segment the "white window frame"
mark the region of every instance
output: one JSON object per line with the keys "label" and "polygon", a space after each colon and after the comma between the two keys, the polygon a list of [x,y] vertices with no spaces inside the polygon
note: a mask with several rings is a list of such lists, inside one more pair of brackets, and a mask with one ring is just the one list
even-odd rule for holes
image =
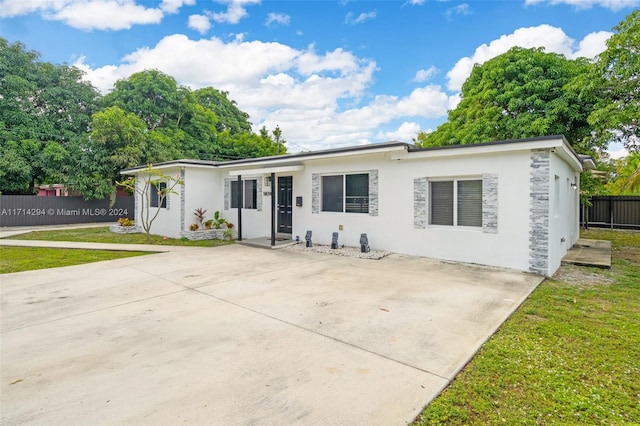
{"label": "white window frame", "polygon": [[[482,231],[482,216],[479,225],[459,225],[458,205],[459,201],[458,190],[458,182],[465,181],[479,181],[481,185],[480,194],[480,210],[482,215],[483,180],[482,176],[475,176],[453,177],[448,177],[428,178],[428,224],[430,227],[447,228],[458,228],[472,230],[478,230]],[[432,188],[431,184],[435,182],[452,182],[453,190],[453,200],[452,221],[452,225],[446,224],[434,224],[432,214],[433,209],[432,192]]]}
{"label": "white window frame", "polygon": [[[258,183],[258,178],[247,178],[241,180],[242,184],[241,195],[242,205],[242,209],[257,210],[258,198],[261,194],[257,193]],[[245,182],[254,180],[254,187],[256,191],[256,197],[254,205],[251,207],[246,207],[246,186]],[[238,205],[234,206],[232,202],[234,197],[234,182],[237,186],[237,180],[231,180],[229,188],[229,207],[232,209],[237,209]]]}
{"label": "white window frame", "polygon": [[149,187],[149,208],[155,208],[168,209],[168,199],[170,194],[168,192],[165,196],[161,203],[160,200],[160,191],[167,188],[167,182],[162,180],[160,181],[156,181],[150,182]]}
{"label": "white window frame", "polygon": [[[370,203],[370,198],[369,189],[367,191],[367,206],[366,211],[347,211],[347,205],[346,201],[347,197],[347,176],[358,175],[366,175],[368,180],[368,186],[369,188],[370,173],[368,172],[357,171],[355,172],[329,173],[321,175],[320,180],[320,198],[321,202],[320,211],[323,213],[332,213],[365,214],[369,214],[371,208]],[[342,177],[342,211],[330,210],[325,210],[324,199],[324,177],[337,177]]]}

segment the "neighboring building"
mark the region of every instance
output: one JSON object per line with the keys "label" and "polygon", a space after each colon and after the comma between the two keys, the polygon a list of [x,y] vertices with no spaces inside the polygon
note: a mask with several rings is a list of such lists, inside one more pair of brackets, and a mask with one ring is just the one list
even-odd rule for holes
{"label": "neighboring building", "polygon": [[[40,185],[35,185],[35,189],[37,190],[36,196],[43,196],[68,197],[77,197],[82,195],[78,191],[74,191],[69,189],[63,184],[42,184]],[[129,196],[125,189],[117,185],[116,190],[116,196],[119,197]]]}
{"label": "neighboring building", "polygon": [[[303,240],[307,230],[312,230],[314,243],[330,244],[332,232],[339,232],[339,244],[358,246],[361,233],[367,233],[372,248],[413,255],[509,268],[549,275],[556,271],[563,256],[579,237],[579,176],[585,166],[593,167],[592,159],[576,154],[562,135],[536,138],[422,149],[406,143],[393,142],[261,158],[222,162],[180,160],[154,165],[166,175],[180,175],[183,183],[166,201],[152,228],[152,233],[179,238],[196,220],[194,210],[200,207],[207,209],[210,216],[217,210],[226,219],[234,223],[242,238],[268,237],[276,233]],[[123,170],[126,175],[144,174],[144,167]],[[136,197],[136,211],[141,201]],[[241,227],[237,225],[241,213]]]}
{"label": "neighboring building", "polygon": [[36,185],[35,187],[38,191],[36,195],[39,196],[52,196],[61,197],[59,196],[65,197],[77,195],[71,192],[66,188],[64,184],[44,184],[40,185]]}

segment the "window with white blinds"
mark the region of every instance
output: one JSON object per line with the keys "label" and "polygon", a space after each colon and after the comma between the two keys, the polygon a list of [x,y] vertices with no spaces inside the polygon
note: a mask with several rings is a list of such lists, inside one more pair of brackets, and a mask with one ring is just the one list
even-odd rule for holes
{"label": "window with white blinds", "polygon": [[430,216],[429,223],[433,225],[482,227],[482,180],[451,180],[449,181],[431,181],[429,186],[430,190]]}

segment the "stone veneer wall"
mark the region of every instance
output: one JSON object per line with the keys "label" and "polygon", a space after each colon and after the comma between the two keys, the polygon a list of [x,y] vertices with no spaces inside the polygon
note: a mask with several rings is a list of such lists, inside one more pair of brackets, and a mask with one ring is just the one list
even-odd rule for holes
{"label": "stone veneer wall", "polygon": [[224,199],[224,210],[229,210],[230,204],[230,185],[231,179],[225,177],[224,182],[224,195],[223,193]]}
{"label": "stone veneer wall", "polygon": [[483,174],[482,185],[482,224],[483,232],[488,233],[498,233],[498,175],[487,173]]}
{"label": "stone veneer wall", "polygon": [[374,216],[378,216],[378,197],[379,193],[378,188],[378,170],[369,170],[369,185],[368,189],[369,195],[369,215]]}
{"label": "stone veneer wall", "polygon": [[427,195],[428,181],[426,177],[415,178],[413,183],[414,187],[414,228],[419,229],[426,229],[427,209]]}
{"label": "stone veneer wall", "polygon": [[180,172],[180,178],[182,182],[181,186],[180,197],[180,230],[181,232],[186,230],[186,226],[185,219],[186,216],[185,211],[185,202],[186,196],[185,191],[186,187],[185,182],[185,170],[183,167]]}
{"label": "stone veneer wall", "polygon": [[[212,229],[208,230],[204,230],[190,231],[181,231],[180,236],[182,238],[186,238],[190,240],[199,240],[220,239],[224,239],[224,234],[225,229]],[[232,238],[236,238],[236,232],[234,229]]]}
{"label": "stone veneer wall", "polygon": [[256,182],[256,190],[257,194],[256,205],[256,210],[258,211],[262,211],[263,198],[262,187],[263,176],[257,176],[259,177],[255,178]]}
{"label": "stone veneer wall", "polygon": [[548,271],[549,235],[549,184],[550,162],[550,155],[548,150],[533,150],[531,154],[530,175],[530,199],[529,222],[529,271],[536,273],[546,275]]}
{"label": "stone veneer wall", "polygon": [[314,173],[312,176],[312,214],[318,214],[320,211],[320,174]]}

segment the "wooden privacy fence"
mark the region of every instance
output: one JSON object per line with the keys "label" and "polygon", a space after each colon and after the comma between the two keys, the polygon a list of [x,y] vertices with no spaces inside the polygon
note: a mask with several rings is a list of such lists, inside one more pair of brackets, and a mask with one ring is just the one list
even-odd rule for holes
{"label": "wooden privacy fence", "polygon": [[109,206],[109,199],[99,200],[85,200],[81,197],[44,197],[24,195],[0,195],[0,226],[32,226],[85,223],[104,222],[115,222],[120,218],[134,219],[134,197],[117,197],[114,206]]}
{"label": "wooden privacy fence", "polygon": [[640,229],[640,196],[595,196],[590,198],[592,206],[583,206],[581,210],[581,225],[585,227],[604,227],[620,229]]}

